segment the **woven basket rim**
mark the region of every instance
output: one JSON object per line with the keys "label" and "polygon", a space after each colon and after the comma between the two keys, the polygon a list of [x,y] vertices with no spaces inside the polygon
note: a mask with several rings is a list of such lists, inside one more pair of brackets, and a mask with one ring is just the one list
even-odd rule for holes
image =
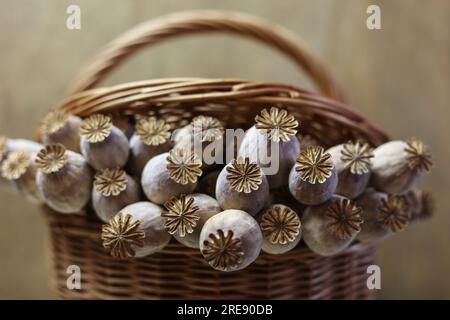
{"label": "woven basket rim", "polygon": [[237,79],[189,78],[161,78],[123,83],[106,87],[96,88],[74,94],[63,100],[56,108],[64,112],[84,117],[94,113],[131,114],[142,113],[151,108],[156,109],[174,104],[201,104],[226,102],[244,103],[256,106],[284,105],[294,108],[302,108],[307,112],[335,121],[348,128],[365,136],[372,145],[378,145],[387,141],[389,136],[364,117],[350,108],[347,104],[289,84],[274,82]]}

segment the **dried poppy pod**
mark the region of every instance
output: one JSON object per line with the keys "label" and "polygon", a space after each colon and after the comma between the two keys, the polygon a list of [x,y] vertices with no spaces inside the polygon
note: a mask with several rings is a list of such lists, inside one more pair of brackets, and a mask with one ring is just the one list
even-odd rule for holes
{"label": "dried poppy pod", "polygon": [[129,145],[128,140],[124,133],[112,124],[111,117],[100,114],[94,114],[84,120],[80,127],[81,143],[80,141],[81,152],[91,166],[98,171],[104,169],[109,168],[111,169],[124,167],[127,162],[129,155]]}
{"label": "dried poppy pod", "polygon": [[249,157],[251,161],[259,164],[266,175],[271,189],[287,185],[290,171],[300,151],[300,143],[296,136],[297,120],[285,110],[272,107],[269,111],[265,109],[260,114],[255,117],[256,124],[247,131],[243,139],[239,149],[239,156],[245,157]]}
{"label": "dried poppy pod", "polygon": [[191,123],[189,123],[181,128],[174,131],[173,136],[173,140],[175,145],[176,145],[183,142],[187,139],[192,136],[193,130]]}
{"label": "dried poppy pod", "polygon": [[290,173],[289,180],[289,189],[293,197],[299,202],[306,205],[318,205],[330,199],[336,190],[338,182],[338,177],[329,153],[325,153],[323,147],[309,147],[302,151]]}
{"label": "dried poppy pod", "polygon": [[163,204],[171,198],[184,194],[189,194],[193,192],[197,185],[197,178],[202,175],[201,162],[194,152],[186,149],[174,148],[168,153],[164,153],[154,157],[148,162],[143,171],[141,182],[143,190],[147,198],[151,201],[158,204]]}
{"label": "dried poppy pod", "polygon": [[[8,139],[4,136],[0,136],[0,166],[6,158],[8,154]],[[7,179],[4,178],[2,174],[0,174],[0,186],[5,187],[8,189],[13,187],[13,183]]]}
{"label": "dried poppy pod", "polygon": [[219,162],[223,162],[224,147],[225,141],[223,138],[225,130],[221,122],[216,118],[208,116],[198,116],[193,118],[190,124],[177,131],[177,132],[174,138],[176,144],[176,148],[190,149],[194,151],[199,159],[202,161],[202,170],[207,170],[213,167],[217,164],[217,159]]}
{"label": "dried poppy pod", "polygon": [[336,193],[350,199],[354,199],[363,193],[367,186],[370,180],[371,170],[371,158],[373,158],[373,151],[367,143],[363,144],[359,142],[354,143],[350,142],[338,145],[326,150],[331,156],[338,175],[338,183]]}
{"label": "dried poppy pod", "polygon": [[35,155],[33,153],[26,151],[16,151],[9,153],[8,157],[2,162],[1,169],[2,177],[12,182],[15,187],[26,197],[26,199],[34,203],[40,203],[43,201],[43,197],[36,184],[36,179],[37,169],[34,160]]}
{"label": "dried poppy pod", "polygon": [[130,157],[128,167],[131,173],[139,177],[140,177],[145,166],[150,159],[159,154],[167,152],[170,150],[172,145],[169,139],[171,134],[170,131],[170,125],[163,120],[152,117],[140,118],[136,123],[135,128],[135,132],[130,140]]}
{"label": "dried poppy pod", "polygon": [[0,136],[0,163],[3,161],[8,153],[8,139],[4,136]]}
{"label": "dried poppy pod", "polygon": [[204,194],[192,194],[190,195],[182,195],[179,197],[174,197],[165,203],[165,209],[161,214],[165,219],[165,227],[169,234],[173,235],[176,240],[187,247],[194,248],[199,248],[200,233],[207,220],[218,213],[222,211],[216,199]]}
{"label": "dried poppy pod", "polygon": [[0,164],[5,158],[5,157],[8,153],[8,138],[7,138],[4,136],[0,136]]}
{"label": "dried poppy pod", "polygon": [[360,226],[363,221],[362,216],[362,209],[355,204],[352,200],[336,195],[328,201],[320,206],[310,207],[306,209],[302,218],[302,222],[303,240],[311,250],[320,255],[325,256],[330,256],[338,253],[348,247],[355,238],[362,228]]}
{"label": "dried poppy pod", "polygon": [[428,219],[432,217],[434,212],[434,200],[432,195],[428,192],[424,191],[414,188],[403,195],[403,197],[410,213],[410,222],[414,223],[417,222]]}
{"label": "dried poppy pod", "polygon": [[222,170],[218,177],[216,187],[216,196],[220,206],[224,209],[237,209],[245,211],[252,215],[256,215],[265,205],[269,197],[269,184],[260,167],[255,163],[251,163],[249,157],[235,159]]}
{"label": "dried poppy pod", "polygon": [[396,232],[404,230],[408,225],[410,218],[410,213],[404,199],[400,196],[388,195],[384,193],[368,190],[362,196],[357,199],[357,203],[363,210],[362,216],[364,220],[361,230],[357,237],[358,240],[363,241],[369,241],[380,240]]}
{"label": "dried poppy pod", "polygon": [[161,216],[162,208],[150,202],[138,202],[127,206],[114,216],[110,220],[108,224],[103,225],[101,238],[103,242],[103,247],[109,250],[111,255],[117,258],[123,259],[137,257],[144,257],[162,250],[170,241],[171,237],[166,231],[164,227],[164,221]]}
{"label": "dried poppy pod", "polygon": [[272,254],[281,254],[289,251],[296,247],[300,240],[302,235],[301,228],[301,223],[298,214],[287,206],[280,204],[274,204],[262,213],[259,223],[263,234],[263,239],[262,250],[267,253]]}
{"label": "dried poppy pod", "polygon": [[227,272],[240,270],[245,268],[255,261],[261,251],[263,239],[260,228],[256,220],[252,216],[245,212],[240,210],[226,210],[215,215],[208,220],[203,227],[200,236],[200,250],[204,258],[214,269]]}
{"label": "dried poppy pod", "polygon": [[63,111],[54,110],[46,115],[42,121],[40,126],[41,140],[44,145],[53,144],[57,144],[59,143],[63,145],[68,149],[76,152],[80,152],[80,137],[79,132],[82,121],[79,117],[62,112]]}
{"label": "dried poppy pod", "polygon": [[200,115],[192,119],[191,123],[176,131],[174,136],[174,140],[175,144],[183,144],[187,142],[192,143],[194,137],[199,139],[198,142],[206,144],[210,142],[223,139],[223,135],[225,130],[221,121],[213,117]]}
{"label": "dried poppy pod", "polygon": [[19,151],[27,151],[33,154],[37,154],[43,147],[43,145],[39,143],[32,141],[24,139],[10,139],[4,136],[0,136],[0,163],[10,152]]}
{"label": "dried poppy pod", "polygon": [[414,139],[408,142],[400,141],[394,141],[388,142],[378,147],[374,151],[374,157],[372,160],[372,175],[371,184],[378,190],[390,194],[402,194],[408,191],[416,185],[420,180],[425,172],[429,171],[432,165],[431,156],[426,147],[421,141]]}
{"label": "dried poppy pod", "polygon": [[92,193],[92,202],[94,210],[99,218],[104,222],[108,222],[110,218],[126,206],[139,201],[141,193],[139,184],[123,170],[119,169],[104,169],[104,170],[97,172],[94,178]]}
{"label": "dried poppy pod", "polygon": [[216,198],[215,191],[216,186],[218,177],[221,171],[222,170],[216,170],[207,174],[200,179],[198,185],[196,189],[196,192],[206,194],[214,198]]}
{"label": "dried poppy pod", "polygon": [[[30,153],[33,157],[42,149],[42,145],[33,141],[22,139],[9,139],[4,136],[0,136],[0,164],[5,161],[8,155],[13,152],[20,151],[24,151]],[[7,187],[7,189],[13,190],[17,188],[16,183],[3,177],[0,171],[0,185]]]}
{"label": "dried poppy pod", "polygon": [[82,210],[88,203],[90,199],[93,179],[91,170],[86,161],[80,154],[67,150],[60,144],[55,145],[48,145],[39,152],[36,158],[36,163],[38,170],[36,179],[38,188],[42,193],[46,204],[51,208],[60,213],[76,213]]}

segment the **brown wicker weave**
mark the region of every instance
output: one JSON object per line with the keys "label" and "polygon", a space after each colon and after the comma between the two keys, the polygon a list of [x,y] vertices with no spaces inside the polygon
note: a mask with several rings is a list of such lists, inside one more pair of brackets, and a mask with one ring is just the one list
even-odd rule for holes
{"label": "brown wicker weave", "polygon": [[[69,96],[56,107],[82,117],[97,112],[113,114],[120,125],[133,121],[134,115],[152,113],[162,116],[176,127],[186,124],[194,116],[200,114],[215,116],[223,121],[227,128],[247,128],[252,125],[256,114],[265,106],[281,106],[288,109],[301,123],[300,132],[312,136],[325,146],[330,146],[344,141],[358,139],[377,145],[388,140],[385,134],[346,106],[343,91],[319,61],[289,32],[249,16],[240,14],[204,11],[177,14],[141,25],[114,41],[81,72]],[[209,298],[226,299],[266,298],[277,299],[293,299],[368,298],[370,294],[366,287],[366,267],[373,263],[375,250],[373,245],[355,244],[341,254],[327,258],[317,256],[303,245],[284,255],[274,256],[264,254],[248,269],[231,273],[218,272],[208,266],[197,250],[188,249],[173,241],[163,252],[141,259],[122,261],[109,256],[100,244],[100,222],[88,217],[57,214],[46,210],[51,232],[56,289],[58,297],[69,299],[115,299],[119,298],[150,299],[168,298],[183,299]],[[94,88],[109,72],[137,50],[175,36],[220,31],[256,39],[282,52],[309,74],[324,96],[309,92],[289,85],[233,79],[175,78],[133,82],[105,88]],[[66,289],[67,267],[73,264],[80,266],[82,273],[82,290]]]}
{"label": "brown wicker weave", "polygon": [[[318,256],[302,245],[289,253],[279,256],[264,254],[248,268],[238,272],[226,273],[214,270],[207,264],[197,250],[190,249],[174,241],[167,246],[164,251],[141,259],[120,261],[106,253],[102,247],[99,232],[101,225],[98,221],[87,221],[85,217],[73,215],[61,217],[61,214],[48,211],[47,216],[50,224],[53,262],[55,273],[54,283],[57,296],[64,299],[360,299],[369,298],[371,294],[366,285],[367,267],[374,262],[375,246],[356,244],[342,253],[328,258]],[[81,290],[68,290],[66,269],[71,265],[78,265],[81,270]]]}

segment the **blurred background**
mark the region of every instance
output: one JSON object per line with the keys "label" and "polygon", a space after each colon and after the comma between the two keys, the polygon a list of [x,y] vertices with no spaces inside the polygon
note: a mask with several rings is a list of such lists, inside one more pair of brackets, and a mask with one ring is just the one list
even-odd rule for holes
{"label": "blurred background", "polygon": [[[81,66],[105,44],[138,23],[171,12],[192,9],[223,9],[251,13],[293,30],[327,63],[349,94],[353,107],[396,138],[421,137],[433,151],[435,165],[424,186],[435,195],[437,208],[434,219],[413,227],[383,243],[378,258],[382,274],[382,287],[377,297],[387,299],[418,298],[450,298],[450,207],[450,176],[448,139],[450,135],[450,65],[450,1],[444,0],[369,0],[298,0],[270,1],[146,0],[138,1],[102,0],[92,1],[30,0],[24,1],[0,0],[0,133],[12,137],[32,138],[37,123],[47,110],[64,97],[66,89]],[[110,77],[109,84],[150,78],[192,76],[217,78],[234,77],[285,82],[311,88],[307,81],[290,62],[258,44],[224,35],[209,35],[171,41],[149,51],[143,51]],[[43,299],[53,298],[49,281],[48,232],[45,219],[38,209],[18,197],[0,191],[0,299]],[[382,30],[368,30],[366,26],[367,8],[372,3],[381,7]],[[71,3],[81,7],[81,30],[67,30],[66,25],[66,9]]]}

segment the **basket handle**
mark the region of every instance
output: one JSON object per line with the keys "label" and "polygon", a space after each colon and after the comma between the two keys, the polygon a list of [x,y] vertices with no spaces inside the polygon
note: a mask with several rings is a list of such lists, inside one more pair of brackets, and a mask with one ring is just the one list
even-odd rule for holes
{"label": "basket handle", "polygon": [[225,32],[257,40],[279,51],[292,60],[310,76],[320,91],[326,96],[341,101],[346,101],[344,91],[321,61],[291,32],[281,27],[273,25],[259,18],[245,14],[233,12],[211,11],[187,11],[173,14],[143,23],[132,29],[113,41],[81,70],[69,91],[72,94],[93,88],[105,78],[112,70],[116,68],[129,57],[140,49],[146,46],[151,46],[168,39],[183,35],[213,32]]}

